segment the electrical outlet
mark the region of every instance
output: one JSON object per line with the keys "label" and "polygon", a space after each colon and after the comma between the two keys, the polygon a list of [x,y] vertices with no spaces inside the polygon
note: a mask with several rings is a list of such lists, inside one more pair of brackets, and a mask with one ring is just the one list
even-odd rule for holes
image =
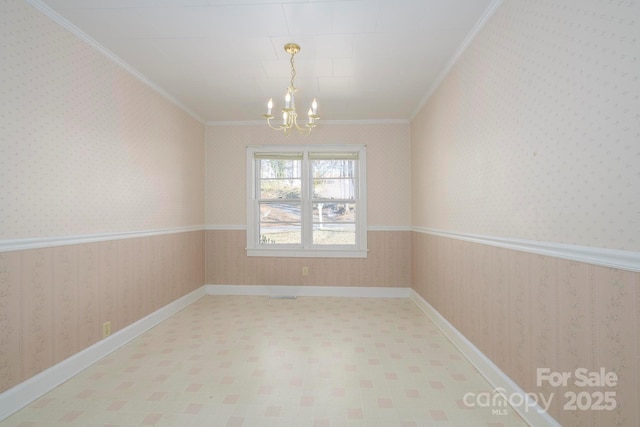
{"label": "electrical outlet", "polygon": [[308,267],[304,266],[303,268],[302,266],[302,274],[303,276],[307,276],[308,274]]}
{"label": "electrical outlet", "polygon": [[103,338],[104,338],[108,337],[111,333],[111,323],[112,322],[108,321],[104,323],[103,324],[103,329],[102,327],[103,333]]}

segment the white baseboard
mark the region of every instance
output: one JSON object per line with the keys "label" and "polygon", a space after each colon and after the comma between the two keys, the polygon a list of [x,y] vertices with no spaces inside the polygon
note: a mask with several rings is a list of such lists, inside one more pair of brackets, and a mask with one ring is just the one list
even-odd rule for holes
{"label": "white baseboard", "polygon": [[341,287],[319,286],[276,286],[254,285],[206,285],[206,294],[211,295],[241,295],[262,296],[285,297],[323,296],[326,297],[358,297],[381,298],[408,298],[411,292],[411,288],[381,287]]}
{"label": "white baseboard", "polygon": [[[523,390],[473,344],[450,323],[432,306],[411,288],[409,298],[425,313],[443,333],[496,390],[502,390],[505,396],[517,395],[525,397],[527,393]],[[547,426],[560,427],[559,423],[539,406],[530,400],[525,407],[514,407],[514,409],[526,423],[532,426]]]}
{"label": "white baseboard", "polygon": [[0,394],[0,422],[90,366],[205,295],[260,295],[280,297],[293,296],[373,297],[384,298],[409,298],[410,288],[376,287],[339,287],[299,286],[247,286],[225,285],[205,285],[169,304],[102,340],[79,352],[6,391]]}
{"label": "white baseboard", "polygon": [[[90,366],[205,295],[243,295],[285,297],[310,296],[341,297],[398,298],[410,298],[439,328],[445,335],[479,371],[493,387],[503,389],[507,393],[518,393],[525,395],[524,391],[507,376],[415,291],[409,288],[381,287],[333,287],[315,286],[205,285],[197,289],[151,314],[40,373],[10,389],[0,394],[0,422]],[[526,412],[521,408],[514,408],[525,421],[533,426],[561,426],[552,417],[538,407],[531,407]]]}
{"label": "white baseboard", "polygon": [[205,295],[205,286],[199,288],[115,333],[34,376],[10,389],[0,394],[0,421],[21,409],[106,356],[171,316]]}

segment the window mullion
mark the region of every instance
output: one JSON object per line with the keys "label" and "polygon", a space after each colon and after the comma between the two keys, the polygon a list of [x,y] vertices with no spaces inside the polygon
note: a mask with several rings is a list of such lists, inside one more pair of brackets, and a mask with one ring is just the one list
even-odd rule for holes
{"label": "window mullion", "polygon": [[252,197],[253,203],[252,207],[254,214],[254,221],[253,234],[252,239],[255,246],[259,245],[260,237],[260,198],[259,194],[261,176],[260,167],[260,161],[254,158],[253,163],[254,170],[253,191]]}
{"label": "window mullion", "polygon": [[[247,252],[249,256],[275,256],[366,257],[367,238],[366,215],[366,151],[362,145],[353,152],[348,150],[352,147],[335,146],[327,147],[314,145],[293,147],[285,146],[270,146],[248,147],[248,170],[253,172],[253,179],[248,179],[248,201]],[[278,173],[279,169],[271,165],[270,160],[277,162],[293,161],[283,178]],[[318,207],[318,203],[324,203],[321,221],[314,216],[314,207]],[[275,235],[274,241],[262,242],[262,232],[267,236]],[[288,189],[295,187],[296,199],[283,198],[291,194]],[[289,243],[292,237],[300,238],[300,246]],[[317,184],[314,180],[314,170],[322,176]],[[288,179],[295,179],[294,175],[299,177],[300,183],[287,182]],[[314,200],[314,191],[318,191],[318,198]],[[336,199],[342,195],[350,198]],[[289,234],[289,230],[300,235]],[[353,205],[355,213],[350,209]],[[342,204],[348,207],[343,209]]]}
{"label": "window mullion", "polygon": [[310,166],[309,156],[307,151],[303,152],[302,171],[302,237],[303,247],[306,249],[310,248],[312,243],[312,207],[311,203],[312,191],[312,178],[311,180],[312,169]]}

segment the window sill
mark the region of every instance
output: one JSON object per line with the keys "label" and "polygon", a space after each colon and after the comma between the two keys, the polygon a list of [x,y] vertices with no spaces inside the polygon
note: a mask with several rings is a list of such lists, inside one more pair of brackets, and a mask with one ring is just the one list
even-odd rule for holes
{"label": "window sill", "polygon": [[254,257],[292,257],[315,258],[367,258],[368,250],[363,250],[351,249],[345,250],[333,249],[329,250],[313,249],[306,250],[296,249],[247,249],[247,256]]}

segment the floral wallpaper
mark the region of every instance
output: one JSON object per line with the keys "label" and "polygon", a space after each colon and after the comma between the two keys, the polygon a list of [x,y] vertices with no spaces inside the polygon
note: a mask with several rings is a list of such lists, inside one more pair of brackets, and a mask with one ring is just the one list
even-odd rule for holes
{"label": "floral wallpaper", "polygon": [[204,126],[115,63],[36,10],[25,1],[7,0],[0,3],[0,130],[0,240],[160,229],[204,224]]}
{"label": "floral wallpaper", "polygon": [[[435,235],[429,230],[441,230],[459,234],[529,240],[636,252],[640,251],[640,143],[640,70],[638,66],[640,1],[592,1],[504,0],[411,123],[412,163],[412,287],[524,391],[555,397],[548,412],[563,426],[639,426],[640,372],[640,273],[599,266]],[[538,368],[574,373],[576,369],[612,372],[619,378],[614,387],[583,387],[570,382],[565,386],[554,386],[545,381],[538,385],[536,373]],[[567,410],[567,393],[589,393],[581,398],[594,398],[601,391],[615,392],[616,407],[605,410]]]}
{"label": "floral wallpaper", "polygon": [[[545,399],[551,398],[550,414],[563,426],[634,426],[640,423],[636,405],[640,396],[640,356],[638,344],[640,332],[640,273],[619,270],[422,233],[413,233],[412,278],[413,288],[484,354],[527,393],[542,393]],[[575,385],[575,369],[585,369],[589,372],[599,372],[601,368],[616,374],[618,380],[614,387],[596,387]],[[566,385],[537,384],[537,371],[540,367],[555,372],[569,372],[572,376]],[[616,404],[611,410],[593,410],[586,399],[598,399],[598,392],[613,391]],[[566,406],[570,401],[565,393],[584,393],[581,398],[587,407],[570,411]]]}
{"label": "floral wallpaper", "polygon": [[306,137],[295,134],[286,137],[280,132],[275,132],[263,124],[257,125],[207,125],[207,168],[206,225],[211,226],[246,226],[246,145],[310,144],[361,144],[367,146],[367,179],[368,225],[382,227],[407,227],[411,226],[410,129],[408,122],[387,124],[323,124]]}
{"label": "floral wallpaper", "polygon": [[518,238],[631,251],[640,251],[640,143],[640,68],[638,64],[640,3],[636,1],[587,1],[505,0],[449,72],[424,108],[412,121],[412,178],[413,226],[472,234]]}

